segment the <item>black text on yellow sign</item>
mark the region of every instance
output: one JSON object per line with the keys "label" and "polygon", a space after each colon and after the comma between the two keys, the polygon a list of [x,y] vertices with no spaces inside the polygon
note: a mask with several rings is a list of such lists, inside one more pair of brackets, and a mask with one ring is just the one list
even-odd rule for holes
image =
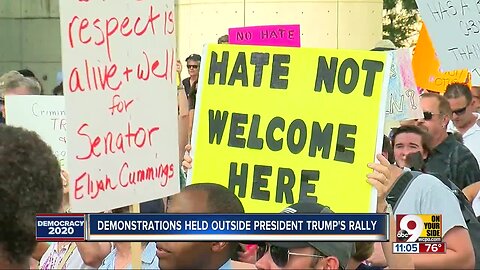
{"label": "black text on yellow sign", "polygon": [[[201,91],[200,116],[198,123],[195,157],[195,166],[199,166],[198,158],[208,149],[225,155],[217,160],[216,168],[224,173],[216,181],[234,190],[239,197],[249,201],[263,201],[273,205],[283,205],[301,201],[318,201],[319,183],[327,183],[332,175],[325,169],[318,169],[320,164],[340,163],[331,168],[340,167],[344,164],[355,165],[358,159],[365,160],[363,151],[359,156],[357,148],[360,139],[376,134],[367,135],[363,126],[354,120],[354,115],[347,117],[343,116],[348,109],[342,112],[330,102],[337,100],[373,100],[372,104],[379,103],[385,63],[381,56],[376,59],[319,54],[316,50],[297,49],[297,54],[283,48],[249,47],[228,46],[227,50],[209,50],[205,70],[203,87]],[[203,169],[194,168],[192,182],[205,182],[200,179]],[[303,107],[296,99],[303,99],[307,107]],[[375,144],[375,135],[369,145]],[[319,163],[320,159],[329,163]],[[317,57],[312,58],[313,51]],[[373,157],[374,146],[371,152]]]}

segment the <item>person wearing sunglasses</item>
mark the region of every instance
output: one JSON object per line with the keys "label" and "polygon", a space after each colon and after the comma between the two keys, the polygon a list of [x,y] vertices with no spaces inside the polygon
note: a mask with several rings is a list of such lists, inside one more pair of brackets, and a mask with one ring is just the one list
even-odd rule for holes
{"label": "person wearing sunglasses", "polygon": [[189,97],[192,87],[194,83],[198,82],[199,77],[199,73],[201,58],[201,56],[197,54],[190,54],[185,60],[187,64],[186,66],[188,71],[189,77],[183,80],[182,83],[185,89],[187,96],[188,97]]}
{"label": "person wearing sunglasses", "polygon": [[[351,256],[354,251],[354,242],[266,242],[264,243],[258,243],[257,252],[257,260],[256,264],[257,269],[345,269]],[[296,203],[285,209],[282,213],[289,214],[326,213],[333,213],[328,207],[315,203]]]}
{"label": "person wearing sunglasses", "polygon": [[456,140],[455,135],[447,132],[447,126],[452,116],[452,112],[448,100],[442,95],[435,93],[425,93],[421,95],[420,104],[425,118],[416,120],[416,125],[427,131],[431,138],[430,144],[433,150],[427,159],[425,165],[425,170],[428,172],[439,174],[452,181],[458,188],[462,189],[471,184],[480,180],[480,170],[476,158],[466,146]]}
{"label": "person wearing sunglasses", "polygon": [[448,126],[449,130],[453,132],[459,132],[462,136],[464,145],[470,150],[480,164],[480,127],[479,114],[475,112],[475,104],[472,93],[467,84],[455,83],[447,86],[444,96],[448,101],[452,110],[452,120]]}

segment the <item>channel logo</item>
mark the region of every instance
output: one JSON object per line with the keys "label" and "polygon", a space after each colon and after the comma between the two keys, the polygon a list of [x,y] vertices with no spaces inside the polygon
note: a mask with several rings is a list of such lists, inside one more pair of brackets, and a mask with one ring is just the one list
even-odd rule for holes
{"label": "channel logo", "polygon": [[396,215],[396,229],[397,235],[396,234],[397,242],[442,242],[442,216],[438,214],[418,215],[409,214],[411,215]]}

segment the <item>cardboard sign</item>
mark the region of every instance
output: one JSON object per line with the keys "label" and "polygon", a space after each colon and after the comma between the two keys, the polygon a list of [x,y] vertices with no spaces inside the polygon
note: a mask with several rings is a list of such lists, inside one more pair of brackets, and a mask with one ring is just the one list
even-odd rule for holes
{"label": "cardboard sign", "polygon": [[368,162],[373,162],[375,154],[381,152],[385,106],[385,97],[390,65],[389,55],[381,52],[352,51],[344,50],[222,45],[211,45],[206,48],[200,83],[199,100],[195,115],[193,150],[193,170],[189,176],[189,183],[212,182],[222,184],[237,194],[247,212],[279,212],[290,204],[301,201],[319,202],[330,207],[337,212],[362,212],[375,211],[376,195],[372,195],[372,187],[364,180],[369,170],[366,166]]}
{"label": "cardboard sign", "polygon": [[400,50],[390,51],[392,62],[388,87],[386,114],[385,134],[389,133],[391,128],[399,126],[400,121],[414,119],[418,119],[423,117],[423,112],[420,106],[420,100],[412,69],[412,64],[411,55],[409,49],[398,49]]}
{"label": "cardboard sign", "polygon": [[178,129],[177,125],[175,31],[174,0],[154,1],[119,0],[115,1],[60,1],[62,45],[62,59],[68,124],[67,129],[69,163],[71,167],[70,200],[72,210],[78,212],[96,212],[125,206],[168,196],[179,191]]}
{"label": "cardboard sign", "polygon": [[440,63],[437,57],[425,25],[423,25],[421,29],[417,44],[415,48],[412,63],[413,70],[417,86],[421,88],[440,93],[445,92],[447,86],[452,83],[459,82],[464,83],[468,81],[469,73],[467,69],[457,70],[445,72],[441,71]]}
{"label": "cardboard sign", "polygon": [[472,69],[480,66],[480,2],[477,0],[416,0],[421,16],[427,26],[429,34],[433,42],[435,50],[440,60],[440,63],[443,71],[449,71],[463,69]]}
{"label": "cardboard sign", "polygon": [[300,25],[271,25],[267,26],[257,26],[234,28],[229,28],[229,44],[249,45],[295,47],[300,47]]}
{"label": "cardboard sign", "polygon": [[50,146],[57,157],[62,168],[68,169],[67,162],[67,150],[66,127],[65,100],[63,96],[48,96],[26,95],[5,95],[6,125],[22,127],[29,130],[34,131]]}

